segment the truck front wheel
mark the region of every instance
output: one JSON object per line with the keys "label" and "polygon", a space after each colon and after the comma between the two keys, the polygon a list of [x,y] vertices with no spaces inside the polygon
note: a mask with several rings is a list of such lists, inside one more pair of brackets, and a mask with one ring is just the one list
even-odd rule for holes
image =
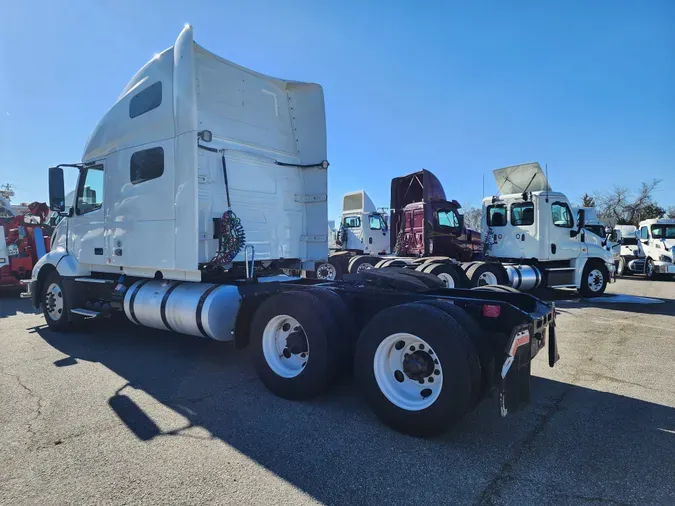
{"label": "truck front wheel", "polygon": [[73,323],[68,314],[69,303],[68,296],[61,277],[56,270],[53,270],[44,281],[41,302],[44,316],[47,324],[51,330],[58,332],[64,332],[68,330],[72,327]]}
{"label": "truck front wheel", "polygon": [[586,263],[582,273],[581,282],[579,292],[583,297],[597,297],[603,294],[606,288],[608,281],[608,273],[606,268],[597,261],[592,261]]}

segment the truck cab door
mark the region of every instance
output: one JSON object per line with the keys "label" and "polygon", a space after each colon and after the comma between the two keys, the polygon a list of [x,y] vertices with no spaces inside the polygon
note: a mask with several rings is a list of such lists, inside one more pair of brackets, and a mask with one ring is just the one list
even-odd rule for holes
{"label": "truck cab door", "polygon": [[638,238],[637,245],[640,252],[640,256],[644,258],[648,257],[650,254],[650,243],[649,226],[642,226],[637,234]]}
{"label": "truck cab door", "polygon": [[560,200],[550,202],[552,222],[550,225],[550,232],[549,236],[550,242],[550,260],[570,260],[578,257],[581,253],[582,236],[583,232],[578,232],[577,219],[574,215],[568,203]]}
{"label": "truck cab door", "polygon": [[386,252],[389,247],[388,227],[382,215],[377,213],[373,213],[369,215],[364,215],[364,219],[367,218],[368,223],[363,225],[364,233],[364,251],[370,253],[377,253]]}
{"label": "truck cab door", "polygon": [[538,258],[538,247],[537,232],[535,224],[535,202],[529,201],[515,202],[511,204],[509,209],[510,219],[509,221],[511,226],[509,232],[514,249],[519,252],[518,258]]}
{"label": "truck cab door", "polygon": [[363,250],[364,245],[362,240],[363,234],[363,225],[361,217],[357,215],[351,216],[344,216],[342,226],[344,230],[345,238],[344,244],[342,246],[346,249],[350,249]]}
{"label": "truck cab door", "polygon": [[68,220],[68,250],[80,263],[95,264],[105,264],[106,253],[104,249],[105,245],[104,236],[104,159],[92,166],[81,169],[73,205],[73,214]]}

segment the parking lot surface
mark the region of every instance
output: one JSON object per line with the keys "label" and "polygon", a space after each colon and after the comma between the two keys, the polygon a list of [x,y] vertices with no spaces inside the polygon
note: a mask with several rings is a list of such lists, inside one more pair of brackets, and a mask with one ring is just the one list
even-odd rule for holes
{"label": "parking lot surface", "polygon": [[[382,425],[366,407],[355,384],[347,382],[312,402],[292,402],[274,397],[258,381],[245,352],[219,343],[137,327],[120,319],[97,322],[72,335],[49,332],[42,317],[16,294],[0,295],[0,504],[205,504],[209,503],[286,504],[675,504],[675,283],[625,278],[610,286],[603,300],[579,301],[574,293],[557,293],[560,362],[549,369],[545,352],[533,364],[532,405],[502,420],[494,399],[488,399],[442,439],[417,439],[399,434]],[[635,297],[612,298],[612,293]]]}

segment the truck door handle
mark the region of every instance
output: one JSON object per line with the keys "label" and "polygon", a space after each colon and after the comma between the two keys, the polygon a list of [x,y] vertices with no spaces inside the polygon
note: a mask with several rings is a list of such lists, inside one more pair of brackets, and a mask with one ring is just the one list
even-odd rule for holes
{"label": "truck door handle", "polygon": [[524,232],[521,236],[521,241],[525,241],[525,235]]}
{"label": "truck door handle", "polygon": [[373,240],[373,238],[371,237],[369,237],[369,244],[372,244]]}

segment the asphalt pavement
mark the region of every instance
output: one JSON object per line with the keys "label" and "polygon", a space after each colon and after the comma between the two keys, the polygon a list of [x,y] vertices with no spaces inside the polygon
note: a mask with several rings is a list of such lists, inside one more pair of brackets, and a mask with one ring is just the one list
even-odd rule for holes
{"label": "asphalt pavement", "polygon": [[[534,359],[531,406],[500,419],[495,399],[488,399],[443,438],[420,439],[404,436],[384,427],[368,410],[355,385],[347,381],[321,398],[308,402],[290,402],[272,396],[257,379],[245,351],[197,338],[137,327],[120,319],[100,321],[72,335],[49,332],[42,317],[15,294],[0,295],[0,505],[45,504],[405,504],[430,505],[453,504],[675,504],[675,283],[625,278],[610,286],[607,293],[637,296],[581,301],[571,291],[552,294],[557,300],[560,361],[554,369],[548,367],[546,352]],[[642,297],[665,301],[649,305]]]}

